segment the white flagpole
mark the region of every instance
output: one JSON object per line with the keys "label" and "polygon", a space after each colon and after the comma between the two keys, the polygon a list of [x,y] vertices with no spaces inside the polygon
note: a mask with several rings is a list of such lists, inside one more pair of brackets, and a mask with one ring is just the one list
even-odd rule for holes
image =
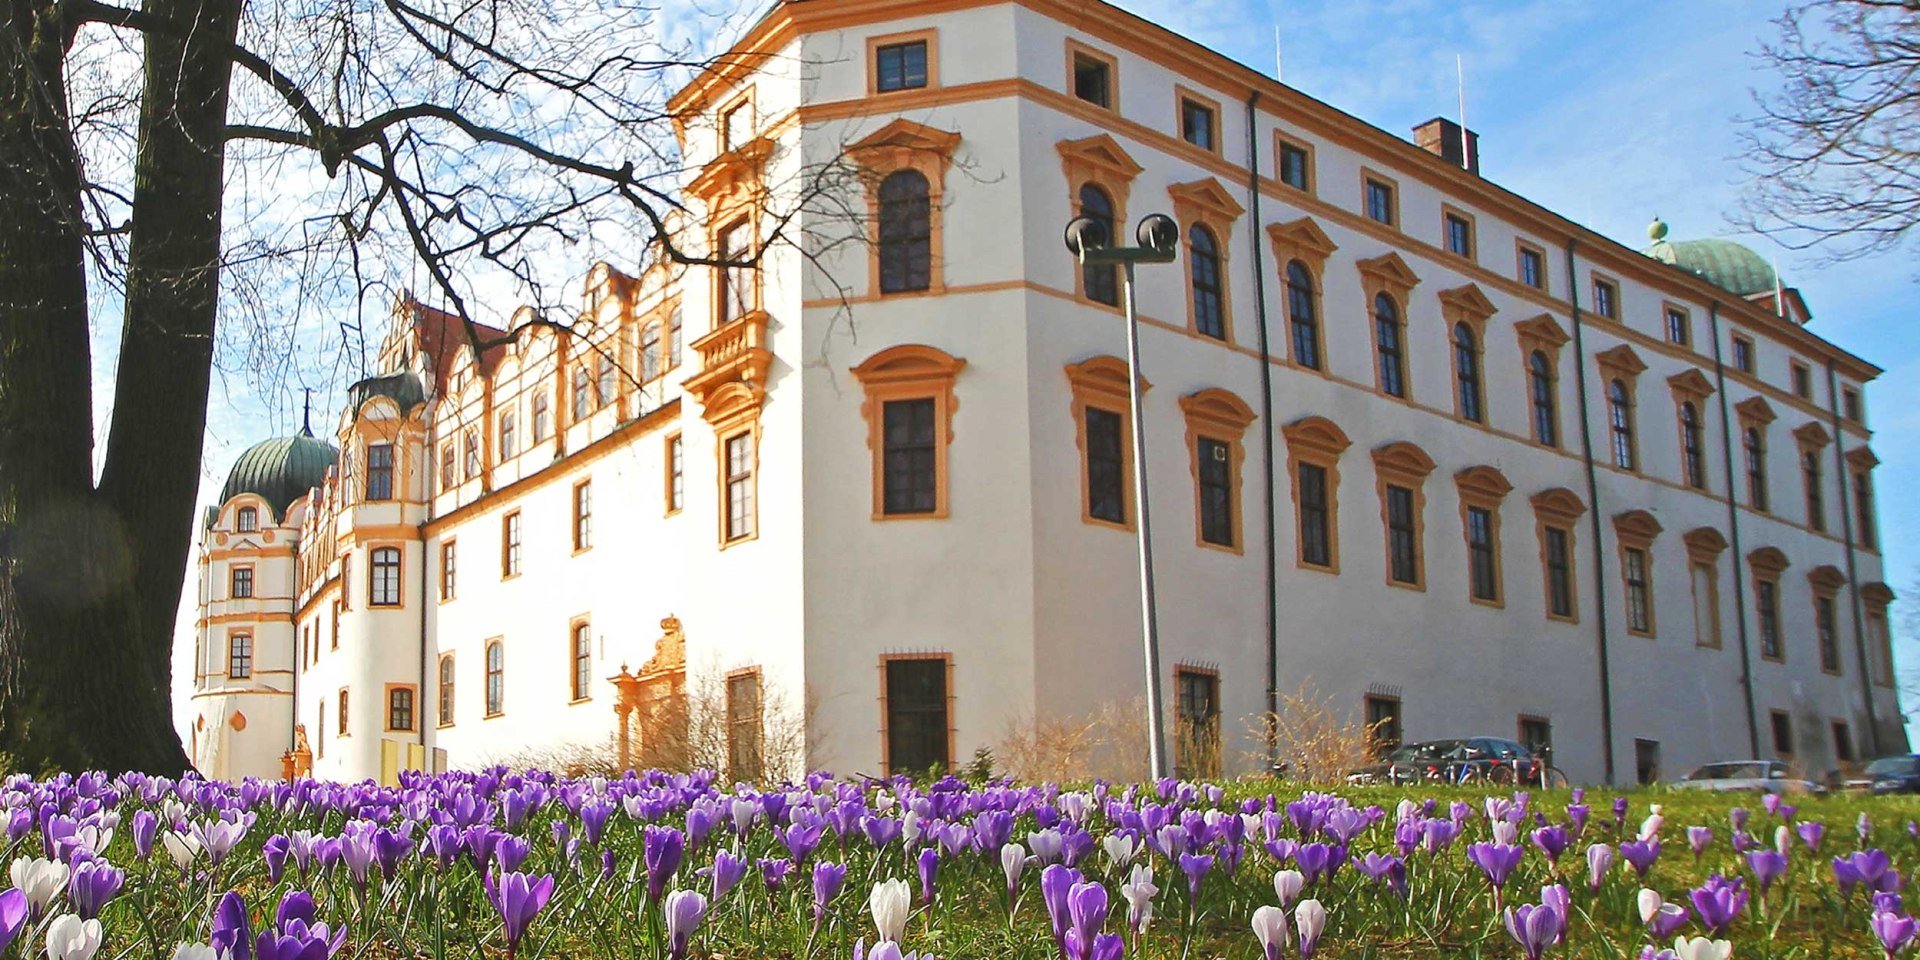
{"label": "white flagpole", "polygon": [[1471,171],[1472,166],[1467,123],[1463,57],[1457,53],[1456,58],[1457,90],[1461,145],[1462,167]]}

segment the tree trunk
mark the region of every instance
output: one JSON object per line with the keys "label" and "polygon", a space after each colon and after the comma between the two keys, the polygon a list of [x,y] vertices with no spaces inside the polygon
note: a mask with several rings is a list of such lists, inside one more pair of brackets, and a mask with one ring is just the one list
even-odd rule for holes
{"label": "tree trunk", "polygon": [[107,454],[98,490],[92,485],[90,365],[79,164],[68,123],[63,66],[67,35],[47,0],[0,0],[0,223],[0,749],[16,769],[138,769],[175,774],[187,766],[172,724],[170,663],[174,618],[191,536],[217,305],[224,128],[239,0],[149,0],[144,10],[181,29],[145,32],[145,68],[122,345]]}

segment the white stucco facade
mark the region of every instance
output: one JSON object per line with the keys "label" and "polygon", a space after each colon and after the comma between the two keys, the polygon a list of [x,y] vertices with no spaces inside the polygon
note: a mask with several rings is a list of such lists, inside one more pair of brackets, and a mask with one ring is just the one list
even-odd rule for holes
{"label": "white stucco facade", "polygon": [[[1783,755],[1817,775],[1870,752],[1903,749],[1873,517],[1864,387],[1880,370],[1819,338],[1790,287],[1742,292],[1605,239],[1404,141],[1094,0],[845,3],[811,0],[777,5],[728,58],[677,97],[692,211],[675,240],[690,255],[728,259],[719,238],[735,222],[757,235],[738,305],[721,304],[722,268],[674,265],[656,249],[632,276],[600,264],[566,333],[521,316],[478,354],[446,314],[402,303],[372,380],[335,424],[342,462],[267,535],[241,538],[232,518],[251,492],[222,505],[203,542],[194,758],[212,776],[279,775],[299,724],[317,776],[391,778],[398,769],[467,765],[614,737],[617,675],[650,661],[667,617],[684,629],[689,689],[757,677],[759,708],[735,707],[734,722],[798,730],[807,768],[883,773],[907,755],[958,764],[1031,718],[1082,716],[1142,692],[1134,507],[1113,523],[1092,514],[1088,407],[1125,417],[1125,328],[1116,307],[1095,301],[1059,237],[1090,183],[1108,194],[1124,234],[1146,213],[1172,213],[1189,237],[1176,264],[1140,267],[1141,368],[1166,688],[1211,698],[1222,773],[1257,769],[1269,692],[1311,688],[1359,718],[1393,715],[1404,740],[1473,735],[1552,740],[1555,763],[1577,781],[1630,781],[1649,763],[1669,777],[1706,760]],[[924,289],[881,291],[877,184],[902,169],[929,181]],[[930,400],[932,442],[902,441],[902,490],[930,476],[926,503],[891,510],[889,404]],[[1413,576],[1395,579],[1386,488],[1410,491]],[[1194,225],[1210,228],[1218,249],[1219,307],[1195,306]],[[1324,470],[1325,550],[1307,546],[1301,466]],[[925,82],[881,91],[877,58],[921,44]],[[1296,260],[1311,276],[1312,357],[1302,354],[1286,270]],[[1383,381],[1377,296],[1395,304],[1399,390]],[[252,677],[232,679],[221,637],[238,624],[255,631]],[[372,604],[373,550],[400,552],[396,602]],[[1224,510],[1202,508],[1202,457],[1222,449]],[[222,600],[234,562],[256,562],[262,600]],[[394,449],[390,496],[369,498],[369,443]],[[1489,523],[1490,582],[1470,571],[1469,512]],[[1076,94],[1074,65],[1106,64],[1105,105]],[[1182,100],[1207,109],[1212,146],[1182,138]],[[1530,362],[1547,362],[1551,434],[1543,438]],[[1386,188],[1389,224],[1367,215],[1367,182]],[[1700,420],[1691,469],[1679,411],[1688,402]],[[1282,148],[1304,152],[1305,182],[1286,182]],[[1619,430],[1607,395],[1617,379],[1629,397]],[[411,717],[396,725],[395,690],[410,691]],[[1472,331],[1468,378],[1454,337]],[[1757,482],[1742,438],[1760,437]]]}

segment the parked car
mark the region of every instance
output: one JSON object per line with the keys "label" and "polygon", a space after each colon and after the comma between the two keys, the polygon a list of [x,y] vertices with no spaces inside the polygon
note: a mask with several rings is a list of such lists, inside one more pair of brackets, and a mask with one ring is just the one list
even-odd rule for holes
{"label": "parked car", "polygon": [[1540,783],[1543,776],[1554,777],[1546,762],[1517,741],[1492,736],[1436,740],[1404,745],[1395,749],[1381,761],[1358,769],[1348,775],[1348,783],[1358,785],[1380,783],[1403,785],[1425,781],[1455,783]]}
{"label": "parked car", "polygon": [[1920,793],[1920,755],[1908,754],[1877,758],[1865,768],[1864,776],[1868,781],[1867,788],[1874,794]]}
{"label": "parked car", "polygon": [[1825,793],[1826,787],[1798,775],[1785,762],[1750,760],[1713,763],[1696,769],[1674,785],[1675,789],[1717,791],[1757,791],[1769,793]]}

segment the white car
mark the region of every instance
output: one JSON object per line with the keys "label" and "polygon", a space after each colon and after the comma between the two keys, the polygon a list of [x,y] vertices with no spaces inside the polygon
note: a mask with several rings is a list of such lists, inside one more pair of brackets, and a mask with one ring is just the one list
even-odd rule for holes
{"label": "white car", "polygon": [[1735,761],[1709,764],[1696,769],[1673,785],[1677,789],[1717,791],[1753,791],[1784,794],[1823,793],[1825,788],[1796,774],[1786,763],[1778,761]]}

